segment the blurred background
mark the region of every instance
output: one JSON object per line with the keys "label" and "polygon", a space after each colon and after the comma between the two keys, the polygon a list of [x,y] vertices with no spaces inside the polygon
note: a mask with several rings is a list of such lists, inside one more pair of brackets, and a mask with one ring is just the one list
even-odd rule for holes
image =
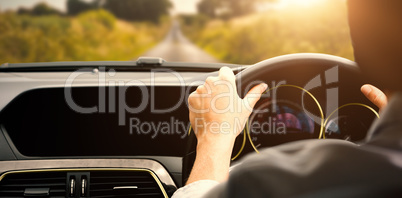
{"label": "blurred background", "polygon": [[134,60],[141,56],[158,56],[170,61],[205,62],[221,62],[241,64],[252,64],[271,57],[285,54],[303,52],[315,52],[336,55],[353,60],[353,53],[347,20],[346,0],[340,0],[0,0],[0,63],[67,61],[113,61]]}

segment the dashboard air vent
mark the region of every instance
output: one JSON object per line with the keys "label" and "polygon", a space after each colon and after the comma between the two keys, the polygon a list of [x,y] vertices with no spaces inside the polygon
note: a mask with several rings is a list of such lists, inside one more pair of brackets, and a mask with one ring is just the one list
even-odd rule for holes
{"label": "dashboard air vent", "polygon": [[0,197],[8,197],[12,198],[21,197],[66,197],[66,172],[49,172],[19,172],[7,174],[1,179],[0,184]]}
{"label": "dashboard air vent", "polygon": [[146,171],[91,171],[90,186],[90,194],[92,198],[96,198],[121,197],[137,197],[156,198],[165,197],[164,192],[160,187],[158,183],[151,173]]}

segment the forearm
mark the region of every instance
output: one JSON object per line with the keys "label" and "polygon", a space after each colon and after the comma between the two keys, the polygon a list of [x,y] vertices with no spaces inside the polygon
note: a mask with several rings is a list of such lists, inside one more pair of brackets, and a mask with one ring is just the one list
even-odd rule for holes
{"label": "forearm", "polygon": [[[188,101],[189,107],[189,117],[198,141],[197,148],[197,154],[196,159],[188,180],[187,184],[202,180],[212,180],[220,182],[224,181],[228,178],[229,172],[230,160],[235,139],[242,129],[254,106],[268,86],[263,83],[252,88],[243,99],[238,96],[236,87],[235,76],[232,70],[227,67],[222,67],[219,72],[219,77],[208,77],[203,85],[198,86],[196,90],[190,94]],[[238,128],[238,121],[243,121],[241,126]]]}
{"label": "forearm", "polygon": [[223,146],[217,143],[213,144],[204,144],[202,143],[197,145],[197,154],[192,171],[187,182],[189,184],[196,181],[203,180],[214,180],[220,182],[227,180],[229,173],[230,160],[232,151],[232,145],[227,146]]}

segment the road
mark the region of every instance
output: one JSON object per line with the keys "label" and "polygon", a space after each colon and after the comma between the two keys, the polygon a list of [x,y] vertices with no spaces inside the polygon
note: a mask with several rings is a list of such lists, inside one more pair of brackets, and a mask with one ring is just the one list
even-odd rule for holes
{"label": "road", "polygon": [[210,62],[214,63],[219,61],[198,47],[186,38],[181,31],[180,24],[176,21],[174,21],[171,28],[166,36],[163,41],[153,48],[141,56],[152,57],[161,57],[167,61],[174,62]]}

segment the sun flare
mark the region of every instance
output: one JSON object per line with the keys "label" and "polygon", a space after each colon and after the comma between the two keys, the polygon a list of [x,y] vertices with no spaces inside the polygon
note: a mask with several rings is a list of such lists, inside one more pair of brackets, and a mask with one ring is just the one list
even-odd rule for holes
{"label": "sun flare", "polygon": [[327,0],[279,0],[277,4],[278,7],[281,8],[290,6],[307,7],[314,6]]}

